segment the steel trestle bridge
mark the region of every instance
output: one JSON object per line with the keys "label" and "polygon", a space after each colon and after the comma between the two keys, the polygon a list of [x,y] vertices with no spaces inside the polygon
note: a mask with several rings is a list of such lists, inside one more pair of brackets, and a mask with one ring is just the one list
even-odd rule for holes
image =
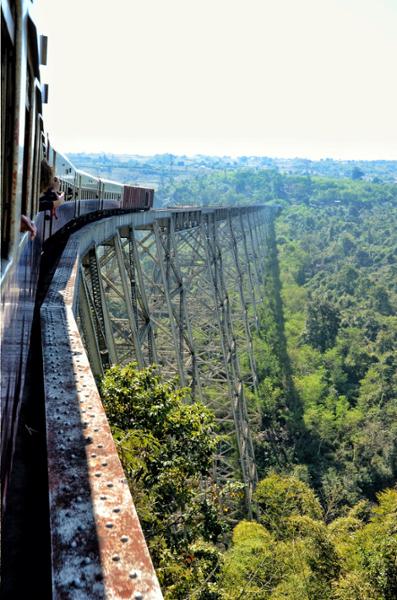
{"label": "steel trestle bridge", "polygon": [[95,383],[109,366],[134,361],[141,367],[156,363],[165,376],[177,376],[181,385],[190,387],[193,396],[214,410],[224,436],[214,463],[214,476],[220,483],[237,474],[245,485],[247,516],[252,516],[252,495],[257,479],[251,426],[259,420],[254,342],[259,328],[258,311],[265,294],[265,257],[267,250],[268,230],[275,209],[266,205],[222,208],[181,208],[120,214],[89,223],[70,236],[64,248],[41,308],[41,325],[46,415],[53,586],[54,597],[87,598],[162,598],[161,593]]}

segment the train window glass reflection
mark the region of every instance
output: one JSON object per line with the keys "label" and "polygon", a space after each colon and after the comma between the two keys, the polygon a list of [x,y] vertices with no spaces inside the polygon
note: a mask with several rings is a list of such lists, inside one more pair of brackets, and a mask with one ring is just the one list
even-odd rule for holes
{"label": "train window glass reflection", "polygon": [[27,66],[27,72],[25,106],[25,121],[24,144],[23,172],[22,195],[22,200],[21,213],[25,215],[31,215],[31,196],[32,188],[31,184],[32,180],[31,176],[32,162],[32,141],[33,119],[33,111],[32,100],[34,103],[33,90],[33,77],[30,65]]}
{"label": "train window glass reflection", "polygon": [[[33,177],[32,186],[32,197],[30,218],[34,218],[38,211],[38,204],[40,180],[40,166],[42,155],[41,137],[43,129],[42,118],[40,114],[36,114],[36,119],[34,137],[33,167],[32,172]],[[37,88],[35,92],[36,98],[36,107],[40,107],[40,93]]]}
{"label": "train window glass reflection", "polygon": [[23,215],[33,216],[33,204],[34,200],[33,196],[34,192],[33,181],[34,155],[35,149],[34,139],[35,119],[35,113],[37,109],[34,82],[34,66],[32,62],[35,54],[32,47],[31,41],[29,39],[28,44],[29,49],[28,54],[28,61],[26,73],[25,119],[25,130],[24,141],[23,164],[22,195],[22,202],[21,211]]}
{"label": "train window glass reflection", "polygon": [[2,258],[8,258],[10,239],[11,196],[12,178],[12,158],[14,119],[15,89],[15,50],[2,15],[1,24],[1,254]]}

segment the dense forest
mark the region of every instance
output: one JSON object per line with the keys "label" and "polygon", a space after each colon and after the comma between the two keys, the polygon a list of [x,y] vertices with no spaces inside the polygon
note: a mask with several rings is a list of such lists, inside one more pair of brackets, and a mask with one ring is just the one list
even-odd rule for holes
{"label": "dense forest", "polygon": [[245,169],[204,174],[166,183],[159,192],[162,204],[197,204],[274,203],[281,208],[269,232],[269,251],[266,261],[268,294],[261,309],[261,326],[254,343],[259,377],[260,422],[254,433],[255,453],[260,480],[255,493],[255,518],[247,522],[242,507],[243,486],[238,480],[220,488],[211,478],[212,457],[220,434],[213,415],[203,404],[189,402],[189,390],[179,389],[176,381],[164,382],[154,366],[139,372],[134,364],[110,369],[102,383],[102,396],[164,593],[168,599],[227,599],[391,600],[397,597],[397,401],[397,184],[366,180],[362,172],[335,179],[282,173],[277,170]]}

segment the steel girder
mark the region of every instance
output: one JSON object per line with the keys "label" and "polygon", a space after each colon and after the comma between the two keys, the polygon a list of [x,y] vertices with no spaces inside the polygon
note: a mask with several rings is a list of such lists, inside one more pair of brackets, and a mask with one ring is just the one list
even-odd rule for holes
{"label": "steel girder", "polygon": [[100,376],[110,364],[136,361],[139,366],[157,363],[166,377],[177,377],[181,385],[190,387],[193,399],[199,399],[214,410],[224,436],[215,463],[215,473],[218,480],[224,481],[240,472],[245,485],[247,513],[251,515],[252,495],[257,479],[252,431],[259,420],[257,400],[257,377],[253,338],[259,327],[258,308],[265,295],[265,274],[266,230],[270,215],[265,207],[242,207],[225,209],[157,212],[156,217],[143,223],[137,222],[132,214],[130,224],[114,230],[110,237],[95,244],[82,261],[79,309],[80,322],[94,374]]}

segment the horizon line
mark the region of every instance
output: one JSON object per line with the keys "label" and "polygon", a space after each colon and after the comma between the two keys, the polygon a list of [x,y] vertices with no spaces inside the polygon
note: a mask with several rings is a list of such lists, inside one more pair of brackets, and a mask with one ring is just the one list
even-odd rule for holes
{"label": "horizon line", "polygon": [[239,159],[240,158],[262,158],[274,160],[303,160],[313,162],[329,161],[342,162],[397,162],[397,158],[337,158],[333,156],[326,155],[316,158],[300,155],[288,156],[265,154],[215,154],[199,152],[193,153],[180,153],[161,151],[154,151],[150,153],[146,152],[131,152],[121,151],[117,152],[110,150],[62,150],[61,154],[84,154],[99,155],[130,156],[148,157],[159,156],[168,156],[192,158],[198,157],[221,158]]}

